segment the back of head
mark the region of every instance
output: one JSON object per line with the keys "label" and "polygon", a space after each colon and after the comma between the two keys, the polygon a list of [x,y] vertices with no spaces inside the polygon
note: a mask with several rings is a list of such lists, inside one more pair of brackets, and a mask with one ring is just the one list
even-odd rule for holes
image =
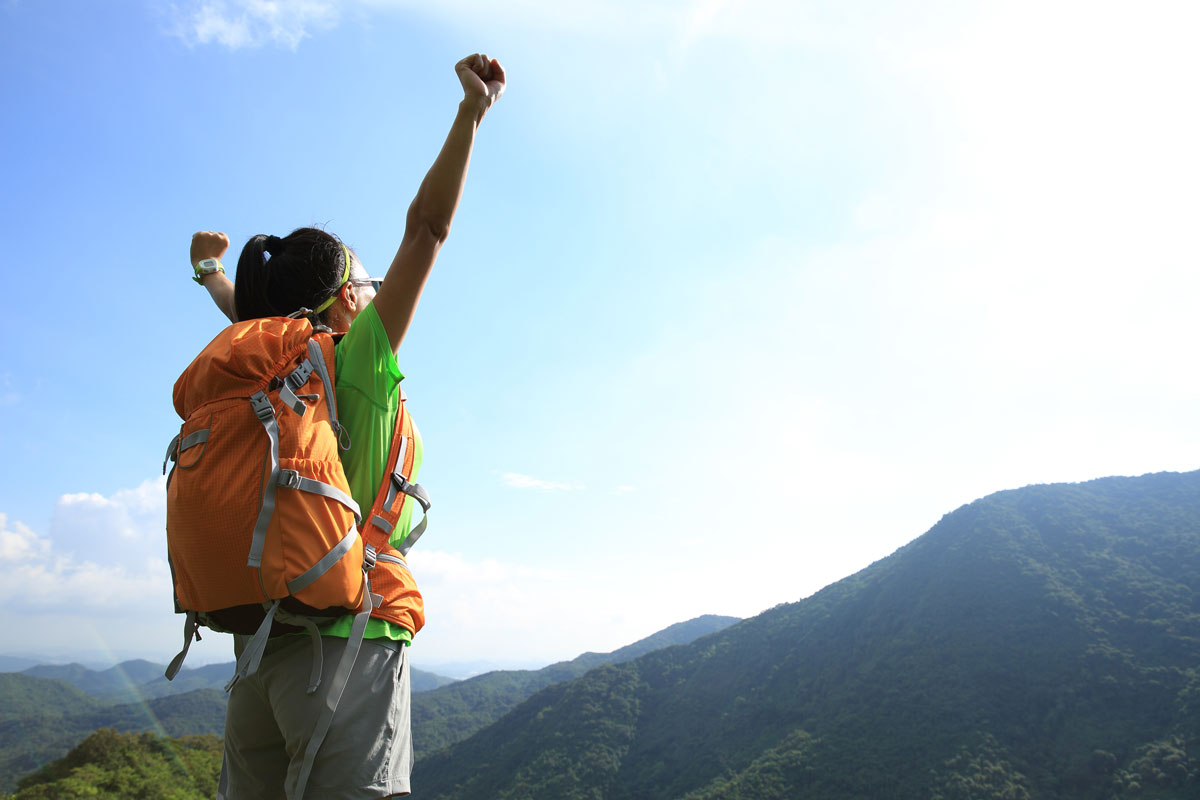
{"label": "back of head", "polygon": [[335,236],[317,228],[299,228],[283,238],[259,234],[251,238],[244,247],[239,258],[234,289],[234,300],[238,320],[275,316],[287,316],[303,308],[315,309],[337,292],[346,269],[346,250]]}

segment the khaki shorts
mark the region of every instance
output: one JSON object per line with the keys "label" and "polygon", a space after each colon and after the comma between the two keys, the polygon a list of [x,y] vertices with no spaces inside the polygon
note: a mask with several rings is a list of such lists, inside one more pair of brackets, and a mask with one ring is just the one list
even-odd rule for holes
{"label": "khaki shorts", "polygon": [[[325,674],[315,694],[305,694],[314,655],[311,640],[306,634],[271,641],[256,673],[237,682],[230,693],[226,718],[222,783],[226,800],[300,800],[293,794],[308,740],[323,707],[333,672],[348,641],[343,638],[321,636]],[[326,737],[319,749],[305,791],[306,797],[326,800],[382,798],[408,794],[413,755],[410,722],[410,681],[406,645],[389,640],[364,639]]]}

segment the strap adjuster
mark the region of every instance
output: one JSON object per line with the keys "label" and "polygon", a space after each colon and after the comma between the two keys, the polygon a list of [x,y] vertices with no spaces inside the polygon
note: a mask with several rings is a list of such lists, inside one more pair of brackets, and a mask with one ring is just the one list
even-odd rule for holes
{"label": "strap adjuster", "polygon": [[299,389],[307,383],[313,371],[313,367],[309,359],[306,359],[300,363],[298,367],[294,370],[285,378],[285,382],[290,385],[292,389]]}
{"label": "strap adjuster", "polygon": [[274,418],[275,414],[274,409],[268,396],[264,392],[260,391],[249,397],[253,410],[260,421],[265,422]]}
{"label": "strap adjuster", "polygon": [[301,485],[301,477],[298,471],[287,469],[280,469],[277,481],[277,485],[285,488],[294,489],[298,489]]}

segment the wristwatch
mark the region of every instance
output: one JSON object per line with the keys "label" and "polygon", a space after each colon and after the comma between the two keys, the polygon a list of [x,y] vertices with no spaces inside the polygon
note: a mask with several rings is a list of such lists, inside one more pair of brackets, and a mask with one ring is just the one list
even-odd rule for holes
{"label": "wristwatch", "polygon": [[201,260],[194,266],[195,276],[193,280],[202,285],[205,276],[218,272],[224,273],[225,271],[220,261],[215,258],[206,258]]}

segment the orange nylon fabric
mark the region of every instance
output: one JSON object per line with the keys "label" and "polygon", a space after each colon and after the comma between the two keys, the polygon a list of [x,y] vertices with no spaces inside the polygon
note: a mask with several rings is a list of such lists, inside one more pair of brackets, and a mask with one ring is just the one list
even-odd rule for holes
{"label": "orange nylon fabric", "polygon": [[[184,609],[205,612],[288,597],[287,583],[311,568],[355,526],[352,512],[335,499],[281,486],[275,492],[275,510],[267,530],[260,569],[246,565],[270,467],[268,437],[248,398],[258,391],[268,393],[279,430],[280,467],[332,485],[350,494],[330,421],[325,388],[316,370],[296,395],[320,395],[320,400],[304,399],[307,411],[302,417],[280,400],[278,388],[270,389],[274,377],[284,378],[308,356],[307,341],[315,335],[331,378],[334,364],[333,340],[326,334],[314,334],[308,320],[269,318],[239,322],[225,329],[206,347],[175,383],[174,406],[184,421],[180,439],[207,428],[208,441],[180,452],[168,487],[167,520],[168,543],[178,601]],[[313,609],[341,608],[356,612],[363,602],[363,542],[357,535],[350,550],[325,574],[294,597]]]}
{"label": "orange nylon fabric", "polygon": [[424,600],[401,552],[388,543],[389,534],[371,522],[374,517],[383,517],[392,528],[397,524],[406,503],[415,501],[406,494],[398,493],[390,512],[383,509],[387,497],[402,441],[408,439],[404,462],[401,466],[401,475],[411,479],[416,450],[413,442],[413,427],[402,396],[384,477],[370,512],[363,514],[362,536],[379,554],[392,556],[404,562],[403,566],[380,558],[370,572],[371,590],[384,598],[383,603],[373,610],[371,616],[393,622],[416,634],[425,624]]}

